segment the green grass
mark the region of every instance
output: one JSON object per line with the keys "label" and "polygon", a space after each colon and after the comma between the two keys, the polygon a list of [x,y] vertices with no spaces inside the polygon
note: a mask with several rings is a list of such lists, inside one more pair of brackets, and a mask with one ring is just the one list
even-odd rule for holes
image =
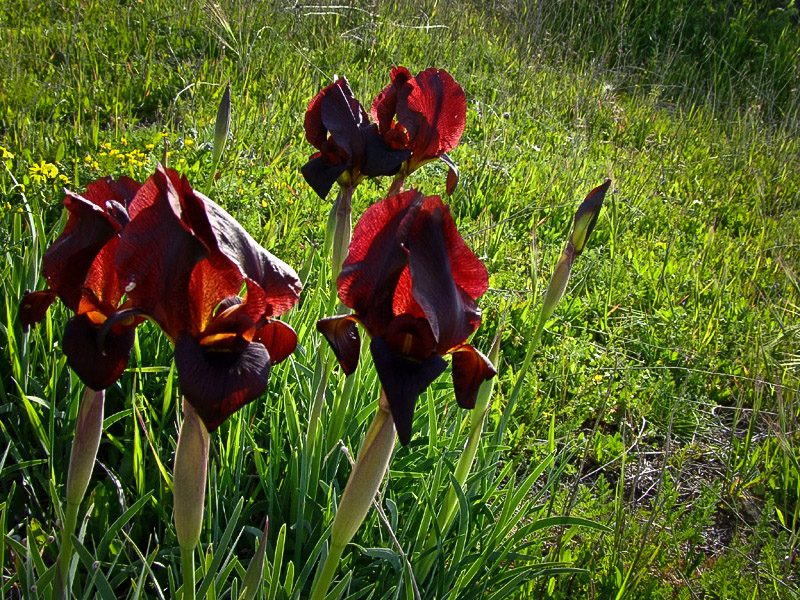
{"label": "green grass", "polygon": [[[462,179],[450,203],[462,233],[490,270],[490,291],[481,300],[485,320],[472,343],[487,352],[504,314],[500,369],[485,437],[454,522],[429,579],[417,582],[422,598],[742,598],[795,597],[800,591],[797,562],[800,480],[798,431],[800,375],[800,165],[796,8],[692,2],[621,3],[613,8],[572,2],[402,3],[390,9],[374,4],[225,2],[217,13],[195,1],[182,8],[167,2],[120,3],[13,0],[0,9],[0,145],[14,157],[0,157],[0,232],[2,296],[0,326],[0,598],[12,598],[35,583],[44,598],[57,550],[59,512],[81,384],[67,367],[58,343],[68,312],[56,303],[44,323],[24,335],[15,319],[23,290],[36,288],[42,253],[63,227],[61,186],[76,189],[107,173],[145,179],[164,155],[201,190],[209,173],[216,106],[229,79],[233,94],[233,132],[213,195],[268,249],[297,268],[306,284],[299,306],[284,318],[299,332],[300,346],[291,359],[274,369],[268,394],[230,419],[214,436],[199,581],[215,597],[236,597],[266,516],[270,519],[264,598],[307,596],[321,544],[350,469],[337,440],[355,452],[378,401],[375,372],[361,365],[349,404],[337,404],[344,382],[337,369],[329,379],[323,413],[324,457],[309,457],[304,444],[319,338],[313,326],[328,301],[328,265],[321,249],[329,203],[316,199],[298,170],[313,150],[303,137],[303,115],[310,99],[336,74],[347,76],[365,106],[388,82],[391,65],[446,68],[467,91],[467,130],[453,156]],[[141,326],[131,368],[108,393],[105,431],[85,507],[75,594],[174,598],[180,561],[171,516],[170,482],[179,400],[170,346],[155,327]],[[384,510],[404,553],[415,559],[417,531],[432,519],[467,432],[453,399],[449,378],[441,378],[420,400],[412,444],[396,450],[382,497]],[[500,449],[493,435],[521,367],[540,300],[580,199],[608,175],[615,181],[588,248],[575,264],[568,292],[546,329]],[[345,597],[406,598],[412,589],[399,553],[374,511],[344,555]],[[354,199],[356,216],[385,192],[388,182],[362,184]],[[442,170],[430,165],[414,180],[428,193],[443,193]],[[42,160],[56,166],[58,176],[37,178]],[[215,559],[230,576],[205,578]]]}

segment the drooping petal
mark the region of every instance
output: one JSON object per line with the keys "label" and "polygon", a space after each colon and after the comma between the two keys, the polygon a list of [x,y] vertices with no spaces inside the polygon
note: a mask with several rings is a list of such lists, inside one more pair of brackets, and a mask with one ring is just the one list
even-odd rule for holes
{"label": "drooping petal", "polygon": [[269,353],[261,343],[249,343],[240,351],[201,346],[193,336],[184,332],[179,335],[175,344],[175,360],[181,391],[194,408],[211,433],[230,415],[266,391],[271,363]]}
{"label": "drooping petal", "polygon": [[101,341],[99,335],[100,328],[85,314],[79,314],[68,320],[63,331],[62,345],[69,365],[87,386],[98,391],[107,388],[118,379],[126,367],[133,346],[135,335],[134,327],[124,329],[120,334],[110,330]]}
{"label": "drooping petal", "polygon": [[398,172],[402,164],[409,156],[411,151],[405,148],[396,149],[389,145],[382,135],[378,134],[378,129],[375,123],[363,128],[362,135],[364,136],[365,148],[363,163],[360,168],[361,173],[369,177],[376,177],[386,175],[393,175]]}
{"label": "drooping petal", "polygon": [[452,375],[456,398],[458,405],[463,408],[470,409],[474,408],[478,390],[483,382],[496,375],[496,369],[487,357],[469,344],[464,344],[454,350],[452,354]]}
{"label": "drooping petal", "polygon": [[424,208],[415,219],[408,241],[409,266],[413,297],[422,308],[437,342],[438,349],[442,354],[463,343],[480,324],[480,310],[475,302],[456,282],[445,236],[444,215],[446,209],[439,199],[427,198]]}
{"label": "drooping petal", "polygon": [[214,265],[218,268],[223,268],[227,262],[232,262],[240,271],[243,277],[250,279],[264,291],[269,305],[267,316],[274,316],[282,314],[294,306],[298,300],[302,286],[296,273],[290,266],[266,250],[228,213],[213,201],[191,188],[185,178],[180,181],[183,187],[182,200],[186,215],[190,222],[192,230],[210,250],[209,259],[220,257]]}
{"label": "drooping petal", "polygon": [[414,161],[419,163],[438,157],[454,148],[460,140],[466,125],[466,97],[462,88],[445,70],[431,68],[420,73],[412,79],[400,90],[397,105],[397,119],[408,130],[414,154]]}
{"label": "drooping petal", "polygon": [[307,182],[320,198],[325,199],[336,181],[347,170],[348,166],[346,162],[342,162],[337,164],[330,164],[321,154],[317,153],[316,155],[312,156],[306,164],[301,167],[301,172]]}
{"label": "drooping petal", "polygon": [[41,322],[44,318],[47,310],[57,297],[53,290],[45,290],[28,293],[23,296],[18,313],[18,318],[22,326],[25,332],[30,325]]}
{"label": "drooping petal", "polygon": [[295,349],[297,345],[297,335],[291,326],[281,321],[275,320],[270,320],[267,324],[258,330],[253,341],[263,344],[268,350],[271,360],[271,364],[275,365],[287,358]]}
{"label": "drooping petal", "polygon": [[317,328],[327,340],[334,352],[345,374],[350,376],[355,370],[358,363],[360,351],[360,339],[356,319],[352,316],[336,316],[322,319],[317,322]]}
{"label": "drooping petal", "polygon": [[448,172],[446,178],[446,192],[448,196],[451,196],[455,190],[459,180],[459,174],[457,166],[450,158],[447,154],[442,154],[440,158],[444,163],[448,165]]}
{"label": "drooping petal", "polygon": [[370,348],[377,373],[387,397],[400,443],[407,446],[411,437],[414,409],[419,396],[446,368],[447,363],[440,355],[434,354],[421,361],[410,359],[397,355],[384,340],[378,337],[373,337]]}

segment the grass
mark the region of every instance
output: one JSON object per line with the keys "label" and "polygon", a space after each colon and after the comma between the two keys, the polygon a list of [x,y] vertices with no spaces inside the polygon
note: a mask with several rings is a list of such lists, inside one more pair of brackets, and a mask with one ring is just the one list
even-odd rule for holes
{"label": "grass", "polygon": [[[300,305],[286,317],[301,337],[297,353],[273,371],[269,394],[231,418],[214,437],[198,583],[213,597],[236,597],[266,516],[270,517],[264,597],[305,597],[349,466],[337,440],[354,453],[378,401],[374,370],[359,369],[351,403],[336,404],[344,382],[336,370],[329,380],[323,417],[325,460],[307,455],[304,443],[319,338],[313,329],[329,296],[322,242],[329,204],[316,199],[298,171],[311,152],[301,129],[307,103],[334,74],[345,75],[365,105],[387,84],[391,65],[447,68],[468,93],[467,130],[453,156],[462,178],[451,204],[460,229],[490,272],[490,292],[481,300],[485,319],[473,343],[486,352],[505,314],[498,378],[483,445],[430,578],[417,583],[423,598],[511,597],[710,598],[795,597],[800,591],[796,562],[800,482],[798,415],[800,324],[800,161],[796,9],[778,5],[634,2],[608,7],[569,2],[404,2],[395,6],[227,2],[216,8],[195,1],[180,9],[162,1],[115,5],[113,18],[106,3],[13,0],[0,9],[0,230],[2,298],[0,325],[0,598],[47,595],[68,453],[81,385],[69,371],[58,345],[67,311],[56,304],[43,324],[24,335],[15,319],[20,296],[37,286],[41,255],[63,226],[61,192],[110,173],[144,179],[164,157],[200,188],[209,174],[215,110],[228,79],[233,90],[233,132],[213,195],[268,249],[294,266],[306,283]],[[80,530],[76,592],[87,597],[175,597],[179,559],[171,515],[171,469],[179,396],[169,345],[153,326],[140,328],[131,368],[108,393],[105,431]],[[463,413],[454,405],[448,380],[441,379],[421,399],[411,445],[396,450],[382,498],[386,517],[404,552],[414,559],[417,531],[431,521],[466,434]],[[568,292],[547,328],[500,448],[492,438],[521,366],[542,295],[580,199],[609,175],[615,183],[586,252],[577,260]],[[345,597],[404,598],[412,591],[407,571],[378,516],[372,513],[346,554],[341,574]],[[387,188],[385,183],[361,185],[354,201],[357,216]],[[431,165],[416,181],[429,193],[441,193],[442,171]]]}

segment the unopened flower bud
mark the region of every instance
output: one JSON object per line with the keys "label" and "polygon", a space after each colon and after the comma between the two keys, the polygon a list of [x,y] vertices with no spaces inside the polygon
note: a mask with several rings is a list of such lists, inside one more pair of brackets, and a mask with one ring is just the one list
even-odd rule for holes
{"label": "unopened flower bud", "polygon": [[68,471],[66,487],[66,499],[69,504],[80,504],[85,494],[95,464],[102,428],[104,412],[104,391],[96,391],[86,387],[80,404],[72,446]]}
{"label": "unopened flower bud", "polygon": [[199,539],[202,527],[209,446],[209,433],[192,406],[184,398],[183,405],[184,417],[177,445],[173,473],[173,496],[174,500],[173,517],[180,547],[190,551],[195,547]]}

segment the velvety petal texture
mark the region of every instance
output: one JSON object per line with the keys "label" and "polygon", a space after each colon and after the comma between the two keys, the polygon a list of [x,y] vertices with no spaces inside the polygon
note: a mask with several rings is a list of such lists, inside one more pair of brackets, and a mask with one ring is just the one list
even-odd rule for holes
{"label": "velvety petal texture", "polygon": [[411,151],[404,171],[410,173],[429,161],[440,158],[448,164],[447,194],[452,194],[458,179],[458,170],[446,154],[458,145],[466,125],[466,96],[460,85],[443,69],[429,68],[413,77],[405,67],[394,67],[391,72],[391,83],[375,98],[371,109],[372,117],[378,124],[381,135],[397,147],[406,147]]}
{"label": "velvety petal texture", "polygon": [[346,374],[355,371],[360,349],[356,322],[361,322],[371,336],[370,350],[402,443],[409,442],[414,408],[418,397],[445,368],[444,355],[454,352],[453,374],[459,406],[473,407],[479,384],[496,374],[494,368],[486,358],[464,342],[480,325],[481,315],[476,300],[488,288],[488,275],[484,266],[468,247],[458,232],[448,207],[437,196],[425,197],[414,189],[385,199],[369,207],[356,226],[348,254],[337,282],[340,300],[355,311],[353,315],[323,319],[317,325],[332,347]]}
{"label": "velvety petal texture", "polygon": [[114,382],[125,369],[133,345],[135,327],[145,316],[156,322],[175,344],[175,357],[179,380],[185,397],[192,404],[210,432],[219,426],[229,415],[265,391],[271,366],[289,356],[297,345],[297,336],[291,327],[274,319],[294,306],[302,287],[294,270],[260,246],[225,210],[192,188],[187,179],[176,172],[159,167],[142,186],[130,179],[103,179],[88,185],[84,196],[68,192],[65,205],[70,214],[64,231],[44,256],[42,271],[51,289],[25,295],[18,312],[24,326],[42,319],[48,306],[57,296],[76,313],[65,328],[62,345],[70,365],[88,386],[99,391]]}

